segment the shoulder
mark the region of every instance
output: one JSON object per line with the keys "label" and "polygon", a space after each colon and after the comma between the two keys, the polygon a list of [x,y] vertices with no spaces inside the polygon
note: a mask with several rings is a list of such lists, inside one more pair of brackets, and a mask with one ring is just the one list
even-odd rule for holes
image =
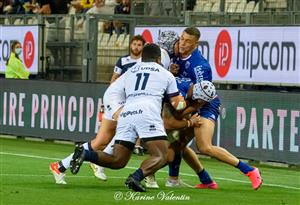
{"label": "shoulder", "polygon": [[132,61],[129,55],[125,55],[125,56],[120,57],[117,62],[117,64],[121,66],[132,63]]}
{"label": "shoulder", "polygon": [[210,67],[210,66],[207,60],[206,60],[198,49],[196,49],[192,54],[190,61],[192,65],[193,63],[194,68],[196,66],[200,66],[204,68],[207,67],[211,68]]}
{"label": "shoulder", "polygon": [[129,55],[126,55],[119,57],[118,61],[127,60],[125,59],[130,59],[130,56]]}

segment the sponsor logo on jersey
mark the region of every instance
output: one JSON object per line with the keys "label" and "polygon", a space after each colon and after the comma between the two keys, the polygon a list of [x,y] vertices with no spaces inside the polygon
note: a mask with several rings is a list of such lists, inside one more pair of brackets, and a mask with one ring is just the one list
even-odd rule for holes
{"label": "sponsor logo on jersey", "polygon": [[136,110],[123,112],[119,115],[122,117],[125,118],[128,116],[137,115],[138,114],[142,114],[143,112],[143,110],[139,109],[140,110]]}
{"label": "sponsor logo on jersey", "polygon": [[131,70],[132,73],[135,73],[139,71],[140,67],[138,66],[134,66]]}
{"label": "sponsor logo on jersey", "polygon": [[159,69],[160,68],[150,67],[141,67],[141,70],[146,71],[144,70],[156,72],[160,72]]}
{"label": "sponsor logo on jersey", "polygon": [[202,69],[202,66],[198,66],[194,68],[194,71],[197,77],[198,78],[196,78],[198,82],[199,80],[199,82],[204,80],[203,75],[204,73]]}
{"label": "sponsor logo on jersey", "polygon": [[155,125],[150,125],[149,131],[156,131],[156,129]]}

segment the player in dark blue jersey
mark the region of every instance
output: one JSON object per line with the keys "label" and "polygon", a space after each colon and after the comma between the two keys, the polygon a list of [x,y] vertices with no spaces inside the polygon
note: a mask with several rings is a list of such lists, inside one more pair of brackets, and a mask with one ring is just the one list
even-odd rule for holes
{"label": "player in dark blue jersey", "polygon": [[111,83],[117,79],[121,75],[126,72],[128,68],[132,67],[134,65],[138,62],[141,62],[141,56],[144,45],[146,42],[142,36],[140,35],[136,35],[135,37],[134,35],[130,41],[130,54],[119,58],[114,68],[114,72],[111,79]]}
{"label": "player in dark blue jersey", "polygon": [[[217,183],[212,180],[208,173],[200,162],[195,152],[190,148],[186,145],[194,138],[194,127],[201,127],[202,121],[203,120],[197,121],[198,125],[194,126],[189,126],[189,122],[187,127],[181,128],[183,127],[176,126],[177,122],[175,120],[179,120],[186,116],[185,112],[186,113],[192,113],[197,111],[201,107],[208,103],[216,97],[216,92],[214,87],[212,83],[208,81],[202,81],[194,85],[190,78],[176,78],[178,90],[183,97],[190,102],[190,106],[182,113],[178,113],[173,110],[168,104],[165,104],[163,111],[163,117],[166,129],[168,133],[169,141],[172,142],[171,146],[175,153],[174,159],[169,165],[169,178],[166,183],[166,187],[171,187],[180,186],[182,182],[178,179],[179,173],[179,168],[182,157],[195,172],[198,176],[201,183],[197,185],[196,184],[197,188],[208,189],[217,189],[218,187]],[[202,97],[195,97],[196,93]],[[192,118],[190,120],[194,120]]]}
{"label": "player in dark blue jersey", "polygon": [[[197,147],[201,153],[208,155],[235,167],[236,167],[247,176],[248,176],[252,184],[253,189],[257,190],[262,184],[262,179],[258,169],[247,164],[241,161],[223,148],[216,146],[212,145],[212,139],[214,131],[215,126],[215,122],[219,114],[220,99],[217,97],[209,103],[205,104],[198,112],[202,119],[202,126],[194,128],[196,143]],[[204,80],[212,81],[212,73],[211,68],[209,64],[198,49],[199,40],[200,36],[200,32],[197,28],[193,27],[187,27],[183,32],[180,38],[179,43],[179,51],[180,57],[175,58],[173,61],[175,65],[179,66],[178,77],[185,78],[190,78],[194,83],[198,83]]]}
{"label": "player in dark blue jersey", "polygon": [[[213,181],[199,160],[195,152],[190,148],[186,146],[187,142],[194,137],[193,132],[193,126],[188,129],[181,129],[177,127],[177,130],[174,125],[179,123],[175,121],[182,119],[167,103],[163,111],[165,126],[169,131],[170,142],[173,136],[177,139],[172,145],[174,146],[175,156],[173,161],[169,165],[169,178],[165,185],[169,187],[180,186],[182,182],[178,179],[179,173],[179,168],[182,156],[184,159],[195,172],[198,176],[201,183],[196,186],[199,188],[203,188],[216,189],[218,188],[217,184]],[[166,50],[171,58],[176,58],[179,54],[179,50],[178,46],[179,42],[179,36],[176,32],[169,30],[160,33],[158,40],[158,45],[162,48]],[[180,91],[181,95],[187,98],[191,93],[187,94],[193,85],[191,78],[178,77],[176,78],[178,90]],[[178,74],[179,67],[174,67],[170,66],[169,69],[172,73]],[[198,109],[205,103],[202,100],[201,105],[197,105]]]}

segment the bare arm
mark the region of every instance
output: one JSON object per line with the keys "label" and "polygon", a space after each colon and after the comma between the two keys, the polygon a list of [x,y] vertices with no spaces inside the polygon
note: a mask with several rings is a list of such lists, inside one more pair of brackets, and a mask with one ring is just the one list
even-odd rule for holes
{"label": "bare arm", "polygon": [[194,115],[189,119],[182,118],[181,120],[176,119],[173,113],[174,113],[174,110],[169,103],[165,103],[163,107],[162,118],[163,116],[164,125],[166,129],[170,130],[181,129],[191,127],[196,127],[200,125],[200,117],[197,115],[199,114]]}
{"label": "bare arm", "polygon": [[190,105],[181,113],[181,117],[182,115],[183,117],[187,115],[195,112],[201,108],[206,102],[203,101],[199,103],[200,102],[194,101],[190,103],[187,103]]}
{"label": "bare arm", "polygon": [[114,72],[111,78],[110,84],[111,83],[112,83],[120,77],[120,74]]}

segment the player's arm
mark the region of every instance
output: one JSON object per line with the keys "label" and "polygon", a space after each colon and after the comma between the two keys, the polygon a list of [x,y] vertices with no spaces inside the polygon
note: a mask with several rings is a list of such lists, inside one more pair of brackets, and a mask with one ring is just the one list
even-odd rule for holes
{"label": "player's arm", "polygon": [[182,118],[181,120],[176,119],[173,113],[175,112],[175,111],[169,103],[164,103],[162,115],[163,120],[165,128],[169,130],[184,129],[182,128],[196,127],[200,125],[200,116],[197,114],[194,115],[189,119]]}
{"label": "player's arm", "polygon": [[122,71],[122,67],[121,58],[119,58],[114,68],[114,71],[112,76],[111,79],[110,83],[112,83],[121,76]]}
{"label": "player's arm", "polygon": [[115,72],[114,72],[111,78],[110,84],[111,83],[112,83],[120,77],[120,74]]}
{"label": "player's arm", "polygon": [[206,104],[206,102],[201,100],[202,101],[186,101],[188,105],[186,109],[185,109],[181,112],[181,116],[185,116],[191,114],[191,113],[195,113],[197,111]]}
{"label": "player's arm", "polygon": [[175,110],[179,111],[184,110],[187,106],[187,104],[183,96],[179,95],[171,97],[170,98],[171,105],[175,108]]}

